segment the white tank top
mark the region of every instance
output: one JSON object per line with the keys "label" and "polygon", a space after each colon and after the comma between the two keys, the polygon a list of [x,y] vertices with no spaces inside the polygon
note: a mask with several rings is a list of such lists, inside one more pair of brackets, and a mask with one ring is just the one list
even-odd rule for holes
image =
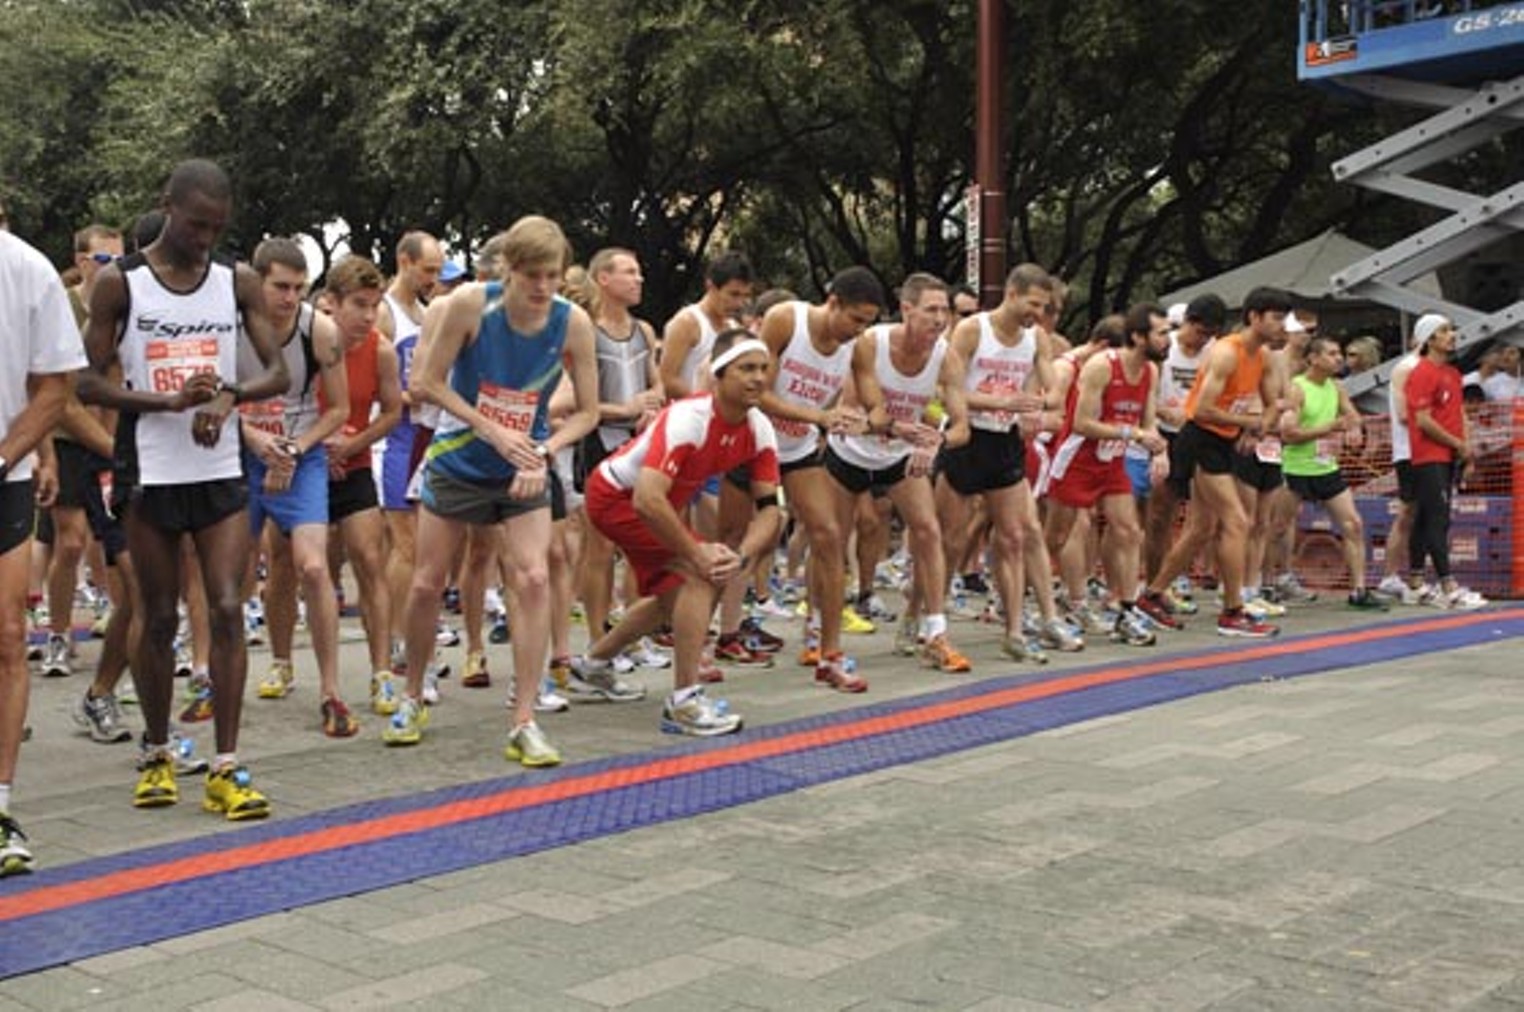
{"label": "white tank top", "polygon": [[[774,394],[786,403],[822,409],[836,397],[843,385],[850,362],[852,343],[844,343],[830,356],[821,355],[814,347],[809,335],[807,302],[794,302],[795,328],[792,337],[780,356]],[[790,463],[807,458],[817,450],[819,443],[819,429],[814,424],[776,417],[772,419],[776,431],[779,463]]]}
{"label": "white tank top", "polygon": [[[319,386],[318,368],[311,350],[312,332],[315,311],[311,305],[303,303],[299,308],[293,331],[280,349],[291,381],[283,396],[239,405],[239,411],[244,421],[255,428],[281,436],[296,438],[304,434],[315,425],[320,413],[318,404]],[[256,375],[263,370],[251,341],[240,341],[238,348],[239,379]]]}
{"label": "white tank top", "polygon": [[[1016,344],[1007,346],[998,337],[987,311],[977,315],[980,332],[979,342],[966,371],[966,390],[986,393],[1009,394],[1023,391],[1034,368],[1036,349],[1035,328],[1025,328]],[[972,428],[995,432],[1008,432],[1017,424],[1016,413],[1004,411],[971,411],[969,419]]]}
{"label": "white tank top", "polygon": [[[1409,428],[1405,417],[1400,416],[1396,408],[1395,400],[1396,394],[1395,385],[1388,384],[1388,406],[1391,428],[1392,458],[1393,463],[1411,461],[1411,440]],[[1419,356],[1408,352],[1393,369],[1408,365],[1408,376],[1411,377],[1411,368],[1418,360]]]}
{"label": "white tank top", "polygon": [[[196,288],[183,294],[171,291],[160,282],[144,257],[125,260],[123,266],[130,304],[118,350],[126,384],[136,390],[170,393],[180,390],[189,376],[208,371],[230,380],[236,377],[240,330],[233,263],[214,257]],[[133,450],[137,462],[139,482],[145,486],[185,484],[241,477],[239,413],[230,411],[216,446],[207,449],[192,439],[193,408],[180,412],[148,412],[137,415],[133,427]]]}
{"label": "white tank top", "polygon": [[[1169,352],[1160,370],[1157,399],[1161,406],[1183,409],[1187,397],[1212,345],[1212,341],[1206,341],[1194,357],[1184,352],[1179,345],[1177,335],[1172,335]],[[1160,429],[1167,432],[1178,432],[1179,427],[1166,423],[1162,418],[1157,422]]]}
{"label": "white tank top", "polygon": [[[893,421],[915,423],[923,418],[928,405],[935,395],[943,360],[947,351],[947,342],[940,337],[935,343],[924,367],[912,377],[897,370],[892,362],[890,333],[892,325],[873,326],[869,331],[875,342],[875,373],[884,396],[886,412]],[[912,452],[912,446],[903,439],[877,435],[847,435],[831,434],[827,440],[833,452],[848,463],[870,470],[880,470],[894,465]]]}
{"label": "white tank top", "polygon": [[718,332],[713,325],[699,304],[691,304],[679,312],[688,313],[696,320],[699,328],[699,340],[684,359],[680,374],[690,393],[695,393],[709,389],[707,372],[701,376],[700,369],[709,360]]}

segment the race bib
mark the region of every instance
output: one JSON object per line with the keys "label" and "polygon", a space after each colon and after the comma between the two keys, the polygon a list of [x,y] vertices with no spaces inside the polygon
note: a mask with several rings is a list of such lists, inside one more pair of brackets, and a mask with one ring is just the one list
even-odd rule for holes
{"label": "race bib", "polygon": [[1119,439],[1106,439],[1098,441],[1096,451],[1096,458],[1102,462],[1111,462],[1124,455],[1127,445],[1126,441]]}
{"label": "race bib", "polygon": [[537,393],[513,389],[485,382],[479,386],[477,409],[483,416],[512,430],[527,433],[531,430],[538,407],[539,397]]}
{"label": "race bib", "polygon": [[1255,453],[1260,462],[1268,464],[1280,464],[1282,460],[1282,445],[1279,437],[1263,437],[1257,443]]}
{"label": "race bib", "polygon": [[255,429],[278,436],[285,436],[286,430],[285,406],[281,398],[274,398],[265,401],[249,402],[239,406],[241,418]]}
{"label": "race bib", "polygon": [[219,354],[218,342],[214,339],[194,338],[179,340],[151,340],[145,343],[145,357],[151,389],[158,393],[177,393],[191,376],[202,373],[217,374]]}
{"label": "race bib", "polygon": [[1319,465],[1337,465],[1339,453],[1342,443],[1338,438],[1326,436],[1315,441],[1314,462]]}
{"label": "race bib", "polygon": [[797,439],[807,437],[814,428],[811,423],[793,419],[773,418],[774,430],[779,434],[791,438]]}
{"label": "race bib", "polygon": [[[978,393],[1000,396],[1010,396],[1021,392],[1021,387],[996,375],[988,375],[975,387]],[[981,410],[978,414],[987,421],[997,425],[1003,429],[1009,429],[1018,418],[1015,412],[1003,410]]]}

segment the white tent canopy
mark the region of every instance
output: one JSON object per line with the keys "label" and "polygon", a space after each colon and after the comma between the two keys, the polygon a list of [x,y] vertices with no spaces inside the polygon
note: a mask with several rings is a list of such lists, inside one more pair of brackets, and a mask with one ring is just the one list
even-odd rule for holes
{"label": "white tent canopy", "polygon": [[[1306,301],[1334,300],[1331,277],[1378,251],[1331,229],[1313,238],[1233,269],[1215,277],[1168,294],[1160,300],[1165,305],[1187,302],[1199,295],[1216,292],[1231,307],[1239,307],[1250,290],[1261,285],[1278,288]],[[1408,288],[1439,299],[1441,293],[1437,278],[1432,273],[1409,282]]]}

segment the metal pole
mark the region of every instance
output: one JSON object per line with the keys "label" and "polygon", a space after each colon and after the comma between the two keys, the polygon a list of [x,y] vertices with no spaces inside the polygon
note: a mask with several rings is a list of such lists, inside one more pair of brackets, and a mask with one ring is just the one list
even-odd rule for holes
{"label": "metal pole", "polygon": [[1003,295],[1007,221],[1004,185],[1002,111],[1001,104],[1005,49],[1004,0],[979,0],[977,53],[976,182],[980,189],[980,214],[979,287],[981,304],[988,308],[999,303]]}

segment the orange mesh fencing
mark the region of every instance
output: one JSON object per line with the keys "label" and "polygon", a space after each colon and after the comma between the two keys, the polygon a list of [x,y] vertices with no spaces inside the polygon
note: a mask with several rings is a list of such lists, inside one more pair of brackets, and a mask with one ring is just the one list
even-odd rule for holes
{"label": "orange mesh fencing", "polygon": [[[1468,405],[1467,412],[1478,463],[1471,481],[1461,486],[1453,497],[1450,537],[1452,571],[1459,582],[1490,597],[1524,597],[1524,537],[1514,520],[1524,509],[1524,400]],[[1386,415],[1366,416],[1362,439],[1357,444],[1347,441],[1340,453],[1340,465],[1365,526],[1368,578],[1373,584],[1385,570],[1387,542],[1399,508],[1395,470],[1392,464],[1390,420]],[[1321,507],[1304,502],[1300,508],[1293,566],[1305,583],[1327,589],[1348,589],[1350,577],[1342,555],[1339,532]],[[1406,572],[1406,559],[1398,559],[1397,572]]]}

